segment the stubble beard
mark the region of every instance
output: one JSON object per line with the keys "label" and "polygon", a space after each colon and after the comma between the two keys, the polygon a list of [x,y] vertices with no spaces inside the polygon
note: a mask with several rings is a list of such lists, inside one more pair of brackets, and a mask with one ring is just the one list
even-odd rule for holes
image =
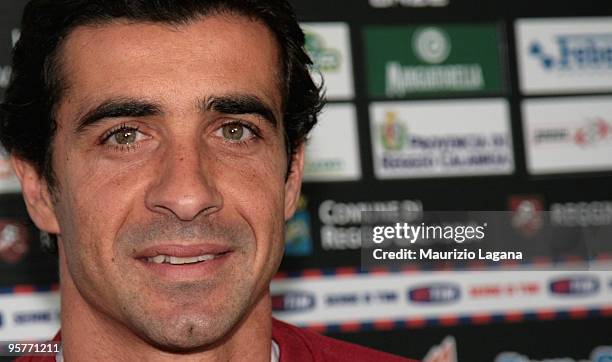
{"label": "stubble beard", "polygon": [[[157,310],[151,307],[151,301],[144,300],[142,295],[134,295],[123,304],[121,314],[125,315],[127,323],[132,332],[150,344],[163,351],[183,353],[204,351],[223,343],[246,317],[255,303],[257,296],[252,294],[254,288],[244,279],[231,278],[224,282],[213,285],[179,285],[167,288],[163,295],[168,295],[171,300],[165,310]],[[219,288],[229,288],[226,293],[219,293]],[[213,298],[207,297],[213,294]]]}
{"label": "stubble beard", "polygon": [[[83,297],[93,306],[148,344],[162,351],[187,354],[211,349],[227,340],[249,313],[262,295],[262,291],[256,290],[258,283],[251,270],[257,248],[254,233],[245,225],[230,225],[226,223],[203,221],[186,225],[168,219],[151,221],[145,225],[135,226],[124,232],[118,239],[120,254],[128,255],[130,250],[141,247],[142,240],[151,245],[155,240],[187,240],[200,241],[215,240],[233,248],[232,254],[215,275],[205,280],[189,282],[173,282],[157,280],[151,275],[133,274],[129,263],[122,264],[125,268],[116,270],[118,278],[110,289],[116,294],[105,297],[115,299],[110,306],[100,299],[99,295],[91,293],[91,286],[80,291]],[[100,278],[77,278],[86,285],[100,284]]]}

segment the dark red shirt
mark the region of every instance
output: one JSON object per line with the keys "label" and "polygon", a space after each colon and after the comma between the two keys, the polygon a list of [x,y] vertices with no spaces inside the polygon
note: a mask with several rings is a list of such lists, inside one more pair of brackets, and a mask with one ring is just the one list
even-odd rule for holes
{"label": "dark red shirt", "polygon": [[417,361],[411,360],[357,345],[338,340],[284,323],[280,321],[273,319],[272,339],[279,345],[280,353],[280,362],[311,362],[364,362],[368,361],[383,362],[415,362]]}
{"label": "dark red shirt", "polygon": [[[371,361],[382,362],[416,362],[411,360],[357,345],[341,341],[290,325],[273,318],[272,338],[278,344],[280,351],[280,362],[367,362]],[[55,356],[36,357],[27,356],[16,359],[16,362],[55,362]],[[61,340],[59,331],[53,341],[57,341]]]}

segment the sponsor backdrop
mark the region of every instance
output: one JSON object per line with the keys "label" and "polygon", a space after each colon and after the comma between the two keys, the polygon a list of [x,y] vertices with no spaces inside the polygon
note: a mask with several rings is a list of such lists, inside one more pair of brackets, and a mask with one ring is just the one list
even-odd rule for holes
{"label": "sponsor backdrop", "polygon": [[[360,271],[361,211],[369,210],[405,213],[435,210],[511,211],[526,222],[518,226],[526,236],[538,229],[537,212],[550,211],[553,223],[570,231],[579,226],[612,226],[612,5],[607,1],[347,0],[293,1],[306,34],[307,48],[314,61],[313,75],[324,82],[329,102],[307,146],[306,174],[299,209],[287,226],[286,255],[271,289],[276,317],[333,336],[427,361],[612,361],[612,273],[609,266],[597,271],[502,271],[387,269]],[[56,259],[41,250],[38,233],[28,217],[6,156],[0,152],[0,340],[30,340],[50,338],[59,326],[59,297]],[[10,49],[19,38],[19,18],[24,1],[0,1],[0,97],[10,77]]]}

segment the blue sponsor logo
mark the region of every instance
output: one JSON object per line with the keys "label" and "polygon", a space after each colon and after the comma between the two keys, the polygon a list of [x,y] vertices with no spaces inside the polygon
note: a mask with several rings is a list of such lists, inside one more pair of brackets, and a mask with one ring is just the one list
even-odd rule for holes
{"label": "blue sponsor logo", "polygon": [[313,246],[310,230],[310,217],[307,211],[298,211],[287,223],[286,227],[285,250],[285,255],[290,256],[306,256],[312,254]]}
{"label": "blue sponsor logo", "polygon": [[[594,349],[592,352],[588,361],[593,362],[612,362],[612,347],[606,346],[602,346]],[[536,361],[528,356],[515,352],[503,352],[495,357],[494,362],[523,362]],[[578,361],[578,359],[567,357],[558,357],[556,358],[546,358],[541,360],[544,360],[553,362],[574,361]],[[580,361],[584,361],[581,358]]]}
{"label": "blue sponsor logo", "polygon": [[555,38],[557,47],[557,51],[554,55],[548,52],[543,47],[540,42],[536,41],[531,42],[528,50],[530,55],[538,60],[543,68],[550,71],[554,70],[565,71],[606,70],[612,70],[612,33],[606,33],[602,34],[575,34],[559,35]]}
{"label": "blue sponsor logo", "polygon": [[29,324],[52,323],[55,319],[55,313],[47,310],[47,311],[20,312],[15,313],[13,316],[13,322],[18,325]]}
{"label": "blue sponsor logo", "polygon": [[369,305],[395,302],[398,298],[397,292],[389,291],[372,291],[374,292],[348,293],[337,293],[326,296],[325,303],[329,306],[352,305]]}
{"label": "blue sponsor logo", "polygon": [[315,307],[315,298],[313,294],[309,292],[299,291],[293,291],[280,294],[272,295],[272,306],[273,312],[300,312],[310,310]]}
{"label": "blue sponsor logo", "polygon": [[429,285],[420,286],[409,289],[408,294],[408,299],[415,303],[423,303],[438,304],[455,302],[459,300],[461,296],[460,288],[457,285],[449,283],[438,283]]}
{"label": "blue sponsor logo", "polygon": [[311,235],[310,216],[306,207],[306,200],[304,196],[302,196],[299,201],[298,209],[290,220],[286,223],[285,236],[285,256],[307,256],[312,254],[313,250],[313,244]]}
{"label": "blue sponsor logo", "polygon": [[549,286],[549,290],[552,294],[559,295],[568,295],[583,296],[595,294],[599,291],[600,283],[596,277],[587,275],[575,275],[577,276],[572,276],[560,278],[550,281]]}
{"label": "blue sponsor logo", "polygon": [[595,348],[591,354],[591,361],[596,362],[612,362],[612,347],[608,346],[602,346],[604,347],[599,347]]}

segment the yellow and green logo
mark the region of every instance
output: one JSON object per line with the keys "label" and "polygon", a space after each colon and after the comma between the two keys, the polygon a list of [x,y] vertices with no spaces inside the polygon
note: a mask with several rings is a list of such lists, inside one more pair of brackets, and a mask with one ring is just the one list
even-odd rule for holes
{"label": "yellow and green logo", "polygon": [[387,150],[394,151],[400,150],[405,146],[407,135],[407,128],[402,122],[398,120],[396,112],[388,111],[385,115],[385,119],[380,128],[380,134],[383,147]]}

